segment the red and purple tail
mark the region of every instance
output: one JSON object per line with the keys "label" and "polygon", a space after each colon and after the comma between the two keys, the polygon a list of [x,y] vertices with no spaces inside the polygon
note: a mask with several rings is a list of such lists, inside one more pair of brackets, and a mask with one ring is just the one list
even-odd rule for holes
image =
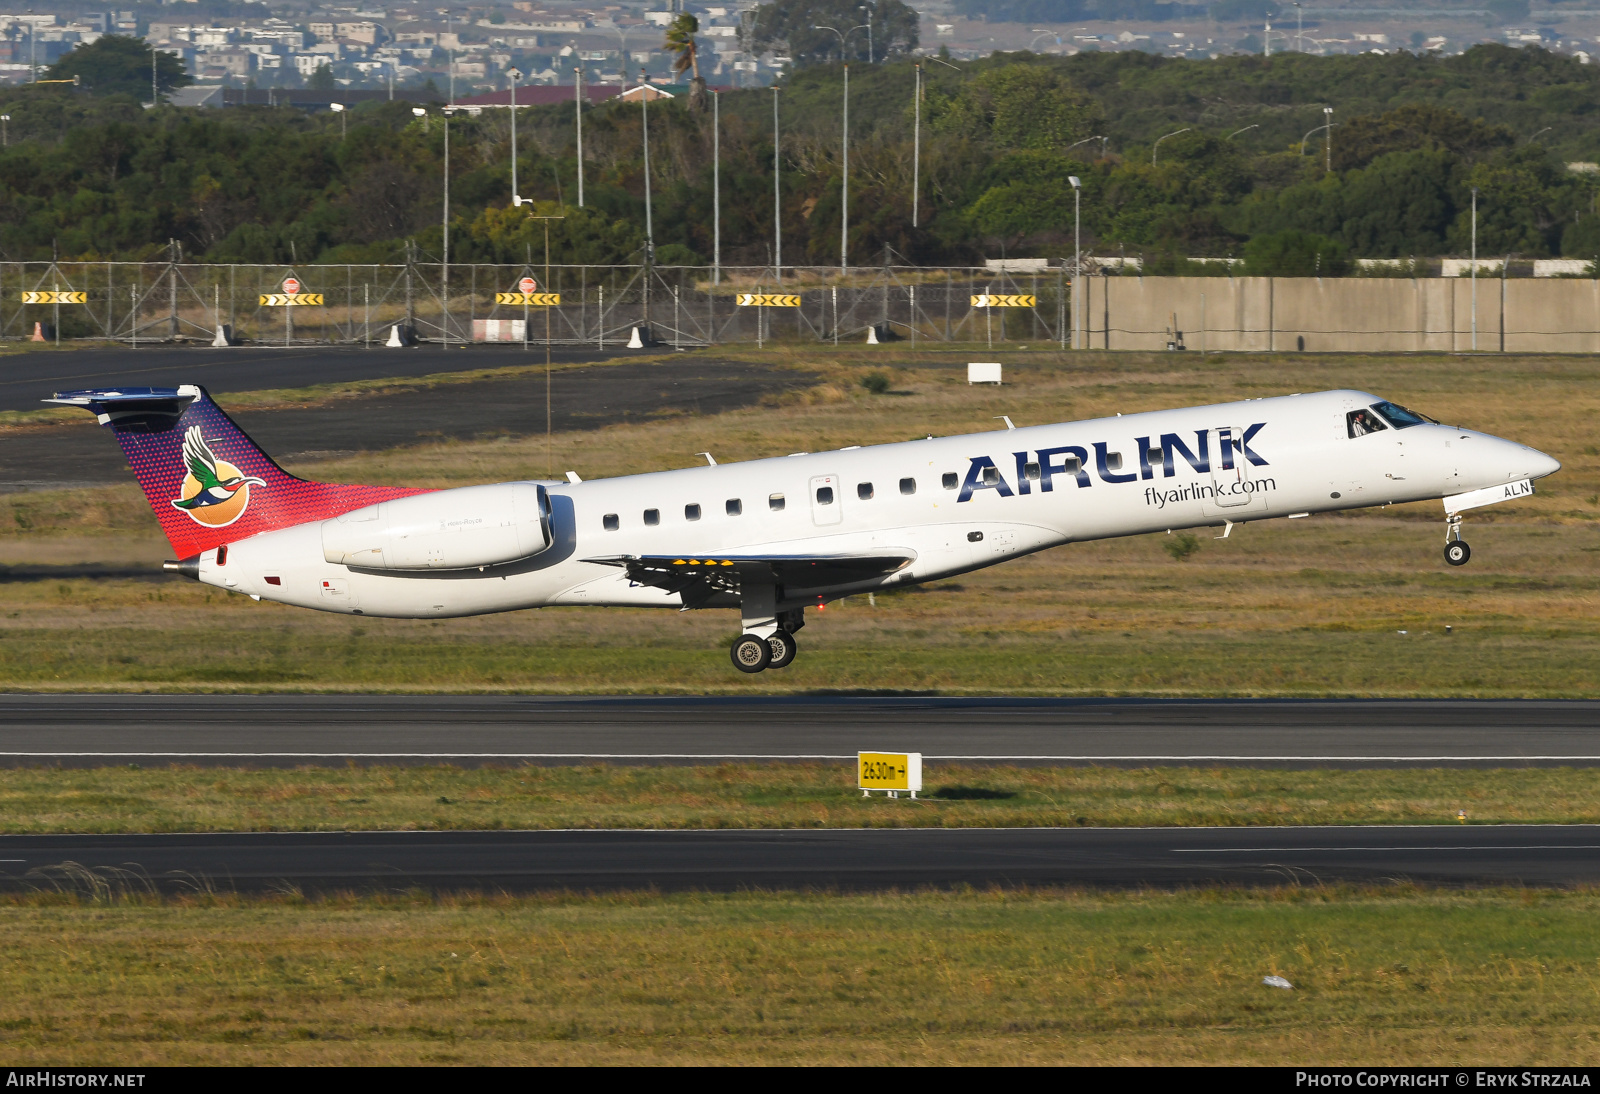
{"label": "red and purple tail", "polygon": [[46,402],[83,407],[96,414],[100,424],[111,426],[170,543],[180,559],[263,532],[329,518],[386,500],[428,491],[410,488],[327,484],[300,479],[279,468],[199,386],[187,385],[176,388],[131,388],[58,393]]}

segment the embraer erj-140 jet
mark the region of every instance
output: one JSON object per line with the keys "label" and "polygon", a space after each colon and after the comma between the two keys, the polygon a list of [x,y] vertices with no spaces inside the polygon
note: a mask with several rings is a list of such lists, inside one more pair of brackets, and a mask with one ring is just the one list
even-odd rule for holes
{"label": "embraer erj-140 jet", "polygon": [[462,616],[556,605],[739,609],[743,633],[731,650],[735,667],[749,674],[791,663],[806,607],[855,594],[948,577],[1067,543],[1201,526],[1231,526],[1250,521],[1443,498],[1446,562],[1461,566],[1471,554],[1459,531],[1463,510],[1532,494],[1533,481],[1560,469],[1556,459],[1523,444],[1434,421],[1369,393],[1341,390],[689,468],[585,482],[522,481],[435,491],[309,482],[285,473],[197,386],[59,393],[50,402],[85,407],[111,426],[179,559],[167,569],[251,597],[335,612],[409,618]]}

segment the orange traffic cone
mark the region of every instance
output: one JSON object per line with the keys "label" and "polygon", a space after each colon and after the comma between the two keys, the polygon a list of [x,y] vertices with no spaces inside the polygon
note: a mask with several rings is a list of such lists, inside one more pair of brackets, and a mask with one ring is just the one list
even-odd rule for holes
{"label": "orange traffic cone", "polygon": [[43,342],[47,341],[42,328],[42,322],[36,322],[33,333],[30,340],[34,342]]}

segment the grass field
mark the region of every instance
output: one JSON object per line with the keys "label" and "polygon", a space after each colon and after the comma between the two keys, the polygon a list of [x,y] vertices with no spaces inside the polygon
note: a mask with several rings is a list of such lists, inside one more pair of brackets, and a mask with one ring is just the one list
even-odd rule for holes
{"label": "grass field", "polygon": [[[0,940],[0,1048],[10,1065],[553,1063],[908,1063],[1593,1064],[1600,1056],[1600,897],[1593,893],[1293,889],[1087,895],[1073,892],[550,896],[545,898],[179,899],[90,902],[44,895],[0,902],[8,929]],[[1286,976],[1292,991],[1263,986],[1267,974]]]}
{"label": "grass field", "polygon": [[851,764],[725,764],[696,767],[357,767],[248,770],[185,767],[68,769],[0,769],[0,833],[147,832],[443,829],[1005,827],[1040,826],[1455,824],[1464,811],[1469,823],[1600,823],[1600,781],[1586,769],[1453,770],[1449,769],[1290,770],[980,767],[930,762],[925,771],[924,798],[859,797]]}
{"label": "grass field", "polygon": [[[733,692],[839,689],[1045,694],[1594,696],[1600,692],[1600,457],[1592,424],[1600,404],[1600,379],[1585,358],[1416,357],[1412,358],[1064,354],[1006,349],[1007,387],[970,389],[957,367],[971,352],[889,346],[831,351],[772,350],[759,359],[801,366],[825,378],[820,385],[721,416],[678,416],[555,437],[555,468],[593,477],[690,464],[708,448],[723,460],[989,428],[996,413],[1028,423],[1346,385],[1369,387],[1438,416],[1538,444],[1566,464],[1531,500],[1475,512],[1466,525],[1475,558],[1459,571],[1442,563],[1442,511],[1436,502],[1343,516],[1245,526],[1178,562],[1162,536],[1072,546],[953,580],[812,613],[795,667],[750,678],[733,671],[722,648],[737,626],[731,612],[680,613],[572,608],[452,621],[351,620],[246,600],[180,582],[50,576],[50,566],[156,564],[168,552],[134,487],[0,496],[0,566],[27,567],[34,579],[5,583],[0,594],[0,689],[435,690]],[[292,470],[334,480],[453,485],[544,473],[544,438],[503,439],[379,452]],[[257,401],[356,398],[360,389],[252,395]],[[872,395],[856,381],[875,369],[891,377],[891,394]],[[429,380],[444,399],[458,380]]]}

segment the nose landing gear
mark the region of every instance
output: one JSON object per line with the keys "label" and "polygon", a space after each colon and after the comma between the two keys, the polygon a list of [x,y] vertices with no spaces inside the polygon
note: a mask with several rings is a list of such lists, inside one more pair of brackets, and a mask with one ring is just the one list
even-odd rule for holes
{"label": "nose landing gear", "polygon": [[1460,531],[1462,519],[1459,513],[1449,513],[1447,519],[1446,544],[1444,550],[1445,561],[1452,566],[1461,566],[1466,564],[1471,556],[1470,546],[1461,538]]}

